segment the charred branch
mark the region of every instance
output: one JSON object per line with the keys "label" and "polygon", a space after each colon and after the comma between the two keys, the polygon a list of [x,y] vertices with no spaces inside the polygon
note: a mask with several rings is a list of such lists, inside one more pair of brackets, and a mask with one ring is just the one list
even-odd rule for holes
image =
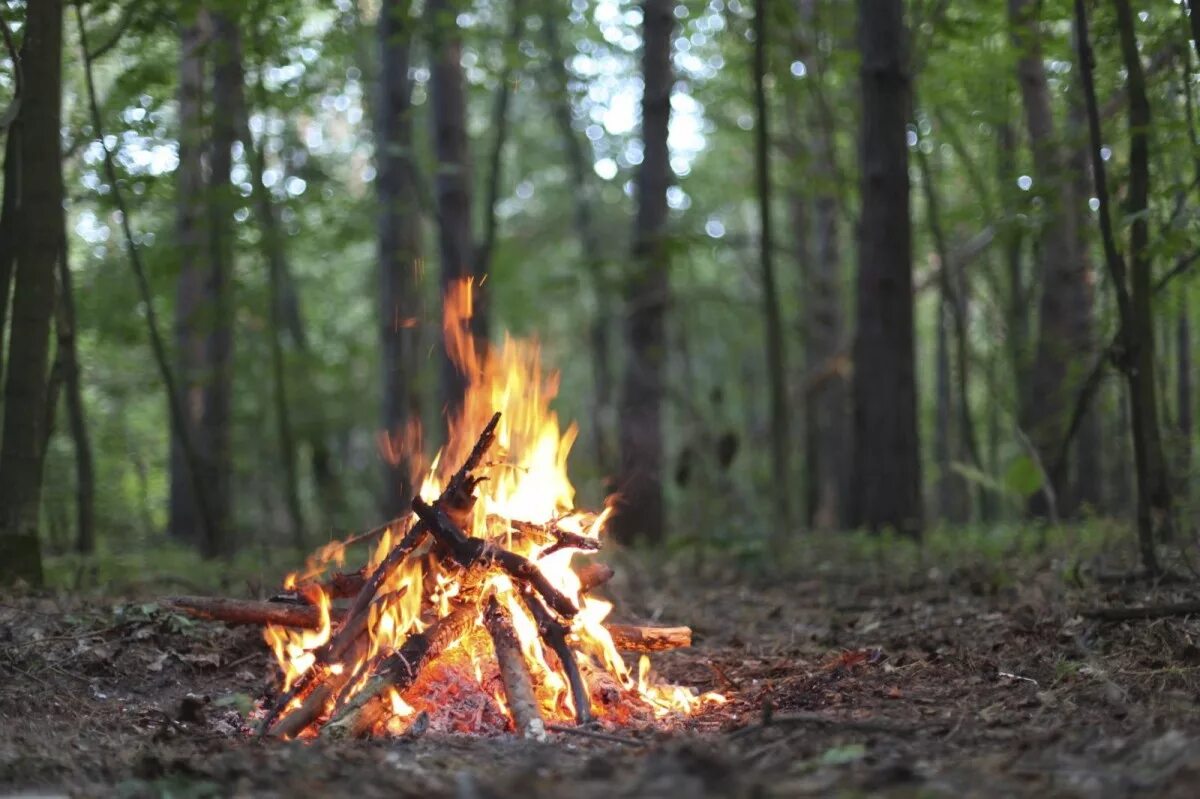
{"label": "charred branch", "polygon": [[540,636],[558,658],[571,690],[576,716],[577,723],[581,725],[589,723],[592,719],[590,707],[590,695],[580,673],[575,657],[566,640],[567,628],[553,616],[528,585],[522,585],[520,592],[521,599],[536,622]]}
{"label": "charred branch", "polygon": [[520,737],[546,740],[545,722],[540,713],[530,674],[509,615],[494,596],[489,600],[484,616],[484,624],[491,638],[515,730]]}

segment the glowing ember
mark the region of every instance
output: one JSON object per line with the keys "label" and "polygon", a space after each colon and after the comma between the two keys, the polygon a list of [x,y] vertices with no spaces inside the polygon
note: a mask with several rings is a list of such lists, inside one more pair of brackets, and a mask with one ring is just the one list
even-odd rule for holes
{"label": "glowing ember", "polygon": [[[356,645],[336,641],[344,632],[330,622],[334,596],[321,580],[343,562],[345,547],[339,542],[322,547],[286,585],[320,610],[320,629],[305,631],[269,625],[264,634],[281,667],[284,690],[299,689],[284,712],[314,701],[321,715],[338,717],[370,697],[381,709],[371,719],[371,733],[400,734],[425,712],[443,729],[486,732],[497,717],[512,728],[513,708],[503,686],[492,639],[483,624],[483,609],[492,597],[508,620],[532,684],[537,710],[547,723],[568,722],[585,715],[616,723],[690,713],[722,697],[657,682],[644,655],[635,675],[625,663],[604,623],[612,604],[583,593],[571,560],[578,554],[599,548],[608,512],[577,511],[565,461],[578,432],[573,424],[563,430],[549,404],[557,392],[558,374],[543,373],[537,342],[508,338],[497,351],[478,351],[470,331],[471,283],[456,285],[446,298],[443,328],[447,351],[469,381],[463,407],[449,422],[449,441],[425,473],[413,475],[426,511],[419,522],[413,515],[383,532],[370,557],[365,574],[387,573],[369,600],[364,632]],[[438,501],[496,411],[500,418],[487,461],[479,466],[473,499],[447,515],[451,524],[477,543],[476,557],[466,564],[426,541],[395,568],[379,568],[415,525],[428,524],[425,514],[445,511]],[[562,622],[566,644],[582,678],[590,706],[577,713],[570,675],[554,652],[551,629]],[[384,440],[385,458],[420,463],[419,431],[410,428],[401,438]],[[432,663],[400,688],[378,689],[381,674],[396,674],[395,666],[418,670],[427,656]],[[533,583],[554,613],[539,620]],[[554,591],[566,599],[556,605]]]}

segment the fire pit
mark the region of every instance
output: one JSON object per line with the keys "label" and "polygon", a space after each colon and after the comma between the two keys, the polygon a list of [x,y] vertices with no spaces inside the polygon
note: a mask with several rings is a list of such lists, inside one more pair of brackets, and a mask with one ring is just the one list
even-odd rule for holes
{"label": "fire pit", "polygon": [[[557,391],[557,375],[543,373],[536,342],[508,338],[497,351],[477,351],[469,329],[471,289],[469,283],[456,286],[446,297],[444,331],[448,353],[469,381],[462,408],[450,421],[448,443],[417,479],[411,514],[354,539],[325,546],[311,557],[304,571],[287,579],[284,592],[268,603],[177,596],[168,602],[190,615],[261,625],[282,671],[282,693],[260,721],[261,734],[284,737],[397,735],[435,723],[450,731],[483,732],[509,729],[524,737],[543,738],[548,727],[567,723],[620,725],[691,713],[722,697],[656,681],[645,652],[691,645],[691,630],[608,624],[611,604],[589,593],[613,576],[602,562],[572,563],[600,551],[608,509],[597,513],[576,509],[565,461],[577,434],[573,425],[562,431],[550,404]],[[369,563],[356,572],[342,572],[347,545],[377,538]],[[642,653],[635,674],[620,651]],[[411,462],[419,462],[419,452],[408,452]]]}

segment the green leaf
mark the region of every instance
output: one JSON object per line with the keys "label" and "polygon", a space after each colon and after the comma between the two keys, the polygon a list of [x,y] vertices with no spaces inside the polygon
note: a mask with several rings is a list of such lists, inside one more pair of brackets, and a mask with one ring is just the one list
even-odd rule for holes
{"label": "green leaf", "polygon": [[822,754],[819,761],[821,765],[842,765],[856,762],[865,757],[866,748],[861,742],[844,746],[830,748]]}
{"label": "green leaf", "polygon": [[1042,472],[1030,456],[1022,455],[1010,463],[1005,473],[1004,481],[1010,492],[1023,496],[1029,496],[1040,490],[1043,484]]}

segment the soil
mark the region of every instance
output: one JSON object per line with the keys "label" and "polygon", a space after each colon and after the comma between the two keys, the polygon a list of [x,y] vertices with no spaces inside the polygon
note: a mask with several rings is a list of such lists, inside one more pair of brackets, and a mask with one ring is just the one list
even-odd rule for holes
{"label": "soil", "polygon": [[1053,564],[1024,562],[889,574],[886,564],[822,564],[785,579],[729,574],[682,562],[652,569],[623,563],[611,588],[625,617],[692,625],[696,646],[654,657],[656,671],[670,681],[727,694],[729,703],[661,726],[616,730],[620,743],[556,732],[545,744],[510,737],[438,734],[367,742],[263,742],[251,736],[246,716],[271,697],[275,674],[258,630],[189,621],[143,598],[85,599],[38,596],[0,597],[0,791],[11,794],[102,796],[324,796],[519,797],[894,796],[1193,796],[1200,776],[1200,621],[1185,617],[1112,623],[1088,620],[1078,610],[1093,605],[1147,604],[1189,598],[1189,586],[1110,585]]}

